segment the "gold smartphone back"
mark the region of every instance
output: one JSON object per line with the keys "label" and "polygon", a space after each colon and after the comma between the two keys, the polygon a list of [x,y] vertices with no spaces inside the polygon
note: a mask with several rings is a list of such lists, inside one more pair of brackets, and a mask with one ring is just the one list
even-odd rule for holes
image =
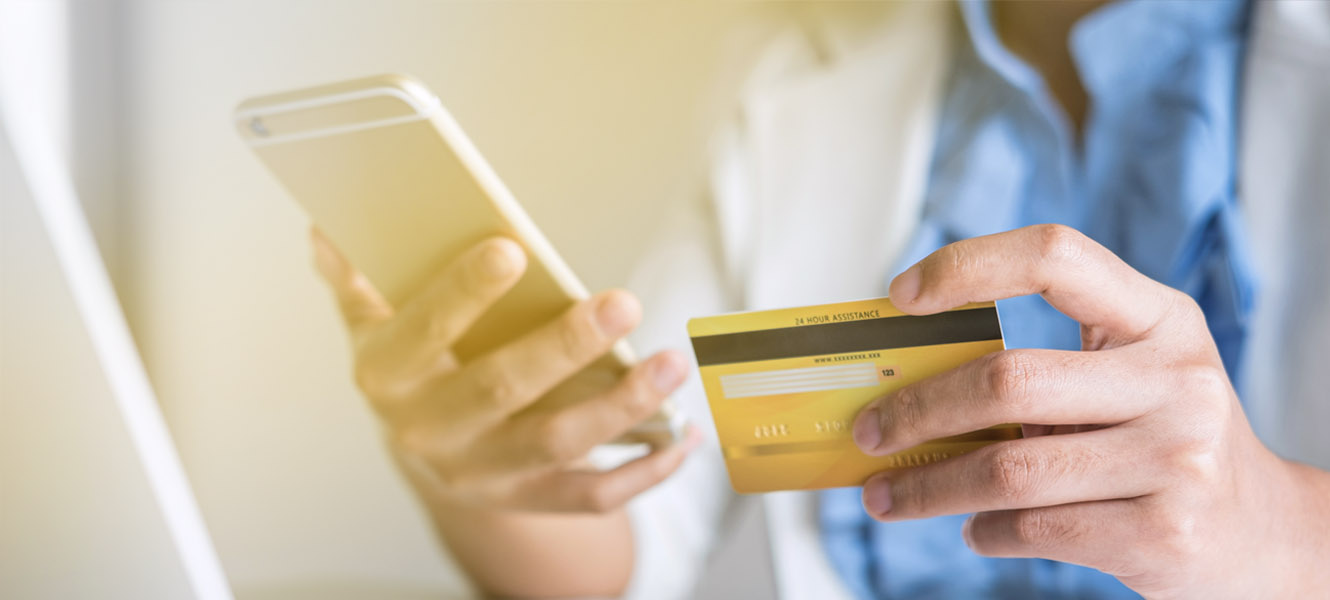
{"label": "gold smartphone back", "polygon": [[[483,316],[453,348],[461,360],[468,360],[510,341],[552,319],[589,294],[522,209],[437,98],[420,82],[405,75],[383,75],[249,99],[236,108],[235,123],[241,136],[318,226],[396,307],[400,307],[454,257],[489,236],[504,235],[523,245],[530,259],[528,269],[518,283]],[[633,439],[661,443],[679,437],[679,424],[671,409],[640,426]],[[634,361],[628,346],[622,342],[595,366],[617,376]]]}

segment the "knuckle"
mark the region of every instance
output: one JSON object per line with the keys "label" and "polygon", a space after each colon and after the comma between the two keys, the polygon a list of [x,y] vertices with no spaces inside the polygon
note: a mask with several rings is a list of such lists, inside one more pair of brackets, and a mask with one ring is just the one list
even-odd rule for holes
{"label": "knuckle", "polygon": [[890,402],[884,404],[888,407],[889,416],[882,425],[882,435],[885,440],[894,437],[900,437],[912,439],[925,425],[925,409],[923,401],[916,386],[907,386],[900,389],[892,395]]}
{"label": "knuckle", "polygon": [[583,497],[583,506],[590,512],[603,514],[615,511],[623,505],[624,500],[610,484],[603,482],[599,482],[586,488]]}
{"label": "knuckle", "polygon": [[1164,307],[1164,316],[1159,321],[1165,324],[1168,331],[1176,332],[1184,337],[1179,343],[1180,348],[1190,348],[1194,352],[1203,347],[1212,345],[1209,327],[1204,311],[1195,298],[1181,290],[1159,284],[1161,297],[1159,304]]}
{"label": "knuckle", "polygon": [[1171,452],[1168,460],[1167,471],[1171,476],[1195,485],[1206,486],[1219,480],[1221,476],[1221,464],[1218,444],[1213,436],[1199,435],[1192,439],[1183,441]]}
{"label": "knuckle", "polygon": [[1222,366],[1209,361],[1197,362],[1187,361],[1172,367],[1173,379],[1170,383],[1174,388],[1178,404],[1188,415],[1187,419],[1178,421],[1185,429],[1178,432],[1178,439],[1185,441],[1210,441],[1230,427],[1234,418],[1234,392],[1231,382]]}
{"label": "knuckle", "polygon": [[491,363],[482,363],[473,372],[475,388],[479,400],[491,406],[508,406],[516,403],[520,393],[520,387],[513,374],[499,365]]}
{"label": "knuckle", "polygon": [[573,357],[579,357],[593,353],[600,339],[598,330],[592,321],[592,317],[588,314],[578,312],[571,315],[558,329],[559,350],[566,356]]}
{"label": "knuckle", "polygon": [[1174,306],[1181,311],[1191,314],[1203,315],[1203,310],[1195,299],[1190,295],[1176,288],[1168,287],[1168,296]]}
{"label": "knuckle", "polygon": [[1036,484],[1042,464],[1038,456],[1022,449],[1017,445],[1005,444],[996,446],[988,463],[988,482],[994,492],[1001,497],[1017,502],[1030,494]]}
{"label": "knuckle", "polygon": [[1032,389],[1039,376],[1037,361],[1029,353],[1018,351],[1003,351],[990,356],[987,372],[989,388],[993,401],[1011,410],[1018,410],[1029,400]]}
{"label": "knuckle", "polygon": [[1200,399],[1212,401],[1217,398],[1226,398],[1229,394],[1231,385],[1226,374],[1221,366],[1209,364],[1197,364],[1195,365],[1185,365],[1177,369],[1178,382],[1179,388],[1187,394]]}
{"label": "knuckle", "polygon": [[1187,510],[1161,508],[1155,512],[1150,522],[1146,535],[1161,554],[1158,558],[1173,564],[1189,564],[1191,558],[1200,552],[1200,544],[1197,533],[1196,518]]}
{"label": "knuckle", "polygon": [[1176,288],[1168,287],[1163,294],[1167,302],[1166,306],[1170,307],[1174,317],[1191,326],[1201,325],[1205,327],[1205,320],[1204,311],[1192,296]]}
{"label": "knuckle", "polygon": [[556,416],[547,419],[540,424],[536,437],[540,455],[549,462],[562,463],[580,458],[581,453],[576,423],[564,416]]}
{"label": "knuckle", "polygon": [[639,378],[637,385],[628,385],[621,395],[618,403],[626,418],[634,422],[642,419],[652,414],[658,405],[664,400],[664,396],[657,393],[645,374]]}
{"label": "knuckle", "polygon": [[951,244],[938,250],[929,260],[925,260],[922,266],[928,271],[926,279],[943,278],[950,274],[960,274],[972,272],[978,264],[978,257],[962,244]]}
{"label": "knuckle", "polygon": [[1071,262],[1079,259],[1084,254],[1086,237],[1081,233],[1073,228],[1059,224],[1044,224],[1034,226],[1038,253],[1042,260],[1046,262],[1059,263]]}
{"label": "knuckle", "polygon": [[453,337],[454,331],[453,322],[449,314],[440,308],[438,308],[429,312],[425,318],[425,335],[427,340],[449,340]]}
{"label": "knuckle", "polygon": [[1055,518],[1048,510],[1033,509],[1015,511],[1012,515],[1012,534],[1016,542],[1025,547],[1036,550],[1047,548],[1075,538],[1075,531],[1069,523]]}

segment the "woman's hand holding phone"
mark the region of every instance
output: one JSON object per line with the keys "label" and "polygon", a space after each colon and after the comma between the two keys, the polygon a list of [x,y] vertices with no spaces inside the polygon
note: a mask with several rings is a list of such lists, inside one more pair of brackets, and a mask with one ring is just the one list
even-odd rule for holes
{"label": "woman's hand holding phone", "polygon": [[317,267],[334,292],[354,341],[356,381],[385,425],[390,447],[432,502],[489,510],[601,513],[614,511],[676,470],[701,437],[694,427],[685,440],[603,472],[590,467],[584,459],[593,447],[614,440],[653,412],[684,379],[688,363],[677,351],[663,351],[634,366],[617,381],[599,381],[582,371],[637,325],[642,308],[628,291],[609,290],[577,303],[558,318],[483,356],[462,364],[449,349],[481,315],[520,279],[527,262],[521,246],[505,238],[491,238],[462,253],[397,312],[318,230],[313,231]]}

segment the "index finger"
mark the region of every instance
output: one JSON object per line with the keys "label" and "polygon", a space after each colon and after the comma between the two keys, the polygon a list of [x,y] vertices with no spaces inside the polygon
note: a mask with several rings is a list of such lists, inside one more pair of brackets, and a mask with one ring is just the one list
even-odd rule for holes
{"label": "index finger", "polygon": [[1162,393],[1151,378],[1140,379],[1130,393],[1122,393],[1121,385],[1124,374],[1140,371],[1115,350],[1093,353],[1019,348],[991,354],[947,372],[907,385],[888,395],[870,402],[856,417],[852,430],[857,445],[868,455],[881,456],[904,450],[925,442],[1006,423],[1043,424],[1100,424],[1119,423],[1139,417],[1153,409]]}
{"label": "index finger", "polygon": [[518,243],[503,237],[493,237],[475,245],[453,260],[420,291],[403,306],[391,326],[388,336],[399,349],[415,355],[431,355],[450,348],[492,304],[515,285],[525,271],[526,255]]}
{"label": "index finger", "polygon": [[941,248],[898,276],[890,286],[890,299],[900,310],[912,314],[931,314],[973,302],[982,302],[1039,293],[1055,308],[1084,325],[1115,337],[1134,339],[1149,331],[1163,318],[1171,304],[1169,295],[1177,292],[1141,274],[1099,244],[1070,227],[1046,224],[960,241]]}

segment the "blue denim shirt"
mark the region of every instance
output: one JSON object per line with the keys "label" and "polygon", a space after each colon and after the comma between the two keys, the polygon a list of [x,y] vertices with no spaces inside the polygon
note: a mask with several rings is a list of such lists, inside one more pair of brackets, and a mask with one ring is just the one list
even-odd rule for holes
{"label": "blue denim shirt", "polygon": [[[986,2],[961,1],[967,35],[958,49],[941,115],[922,220],[897,269],[901,270],[947,243],[1037,223],[1063,223],[1080,229],[1148,276],[1189,293],[1201,303],[1230,375],[1235,376],[1254,291],[1235,198],[1237,94],[1249,8],[1244,0],[1128,0],[1103,6],[1077,23],[1069,37],[1073,59],[1091,102],[1079,148],[1068,118],[1046,88],[1041,75],[1005,49],[993,28]],[[1137,596],[1108,575],[1087,568],[1044,560],[981,558],[966,547],[959,532],[965,515],[891,524],[876,523],[862,511],[858,487],[824,491],[819,507],[825,549],[849,588],[860,598],[1117,598]],[[1079,326],[1036,296],[998,302],[1008,347],[1079,348]]]}

